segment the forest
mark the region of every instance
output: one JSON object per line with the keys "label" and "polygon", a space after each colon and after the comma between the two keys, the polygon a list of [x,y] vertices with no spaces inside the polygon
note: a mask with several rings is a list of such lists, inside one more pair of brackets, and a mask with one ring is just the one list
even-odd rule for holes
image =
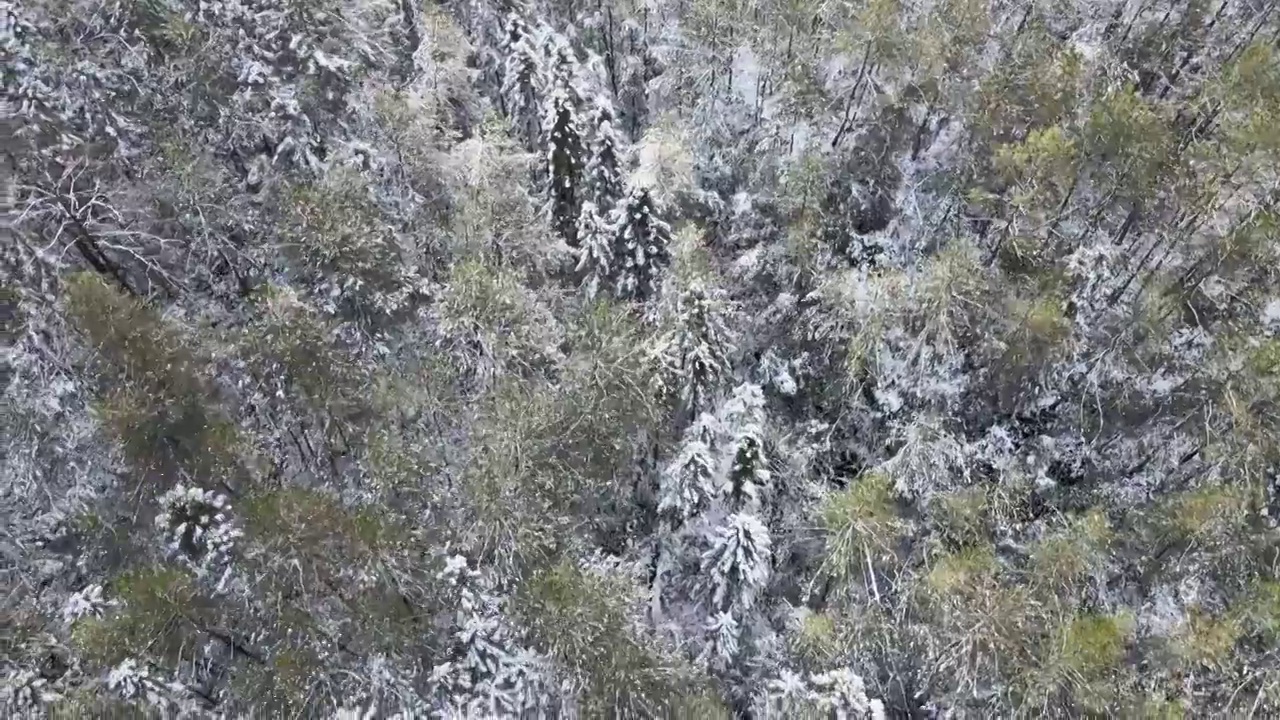
{"label": "forest", "polygon": [[1269,0],[0,0],[4,224],[0,225],[0,715],[12,718],[373,719],[480,718],[875,719],[1280,717],[1280,14]]}

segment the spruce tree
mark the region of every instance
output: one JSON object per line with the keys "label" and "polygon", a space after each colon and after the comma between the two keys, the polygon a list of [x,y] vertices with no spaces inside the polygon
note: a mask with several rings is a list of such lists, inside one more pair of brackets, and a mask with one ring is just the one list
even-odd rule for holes
{"label": "spruce tree", "polygon": [[679,527],[683,522],[705,510],[716,494],[715,479],[719,470],[719,464],[716,454],[719,430],[716,418],[708,413],[704,413],[686,431],[682,442],[674,458],[662,472],[659,484],[658,512],[670,521],[674,527]]}
{"label": "spruce tree", "polygon": [[553,34],[547,37],[550,71],[542,122],[542,143],[547,154],[546,173],[547,214],[555,231],[572,247],[578,246],[578,223],[582,211],[584,150],[583,131],[579,117],[582,95],[579,86],[579,67],[573,49],[565,39]]}
{"label": "spruce tree", "polygon": [[764,494],[770,486],[772,477],[764,447],[764,399],[760,386],[752,384],[744,384],[737,387],[722,412],[731,431],[732,440],[728,446],[727,466],[718,493],[735,508],[752,509],[758,508]]}
{"label": "spruce tree", "polygon": [[729,340],[727,302],[722,291],[707,288],[698,283],[681,293],[676,304],[676,329],[666,350],[667,360],[678,388],[678,398],[686,417],[692,419],[707,408],[730,371],[729,355],[734,350]]}
{"label": "spruce tree", "polygon": [[584,173],[584,197],[576,224],[579,261],[576,270],[580,275],[585,291],[590,298],[603,290],[611,290],[615,261],[615,239],[618,232],[613,211],[622,193],[621,165],[620,161],[621,141],[614,128],[612,106],[606,98],[598,97],[588,123],[589,132]]}
{"label": "spruce tree", "polygon": [[546,31],[540,28],[532,28],[520,17],[515,14],[508,16],[503,48],[504,64],[501,93],[507,115],[529,149],[535,148],[541,136],[541,107],[539,99],[549,83],[546,63],[542,53],[540,35]]}
{"label": "spruce tree", "polygon": [[625,144],[616,127],[616,119],[613,105],[606,97],[597,96],[587,122],[589,130],[588,152],[584,172],[591,198],[601,213],[608,215],[624,193],[623,173],[623,155],[625,151]]}
{"label": "spruce tree", "polygon": [[650,188],[642,186],[632,186],[625,199],[615,209],[611,225],[616,229],[613,257],[614,261],[615,291],[618,298],[644,300],[656,295],[658,291],[660,273],[670,262],[669,246],[672,228],[659,216],[661,210]]}

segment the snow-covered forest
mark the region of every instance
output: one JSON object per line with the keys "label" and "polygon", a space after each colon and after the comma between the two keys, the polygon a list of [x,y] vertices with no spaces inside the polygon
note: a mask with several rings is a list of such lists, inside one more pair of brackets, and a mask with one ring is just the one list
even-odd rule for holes
{"label": "snow-covered forest", "polygon": [[0,716],[19,718],[702,718],[1280,717],[1280,2],[1266,0],[0,0],[4,165],[0,268]]}

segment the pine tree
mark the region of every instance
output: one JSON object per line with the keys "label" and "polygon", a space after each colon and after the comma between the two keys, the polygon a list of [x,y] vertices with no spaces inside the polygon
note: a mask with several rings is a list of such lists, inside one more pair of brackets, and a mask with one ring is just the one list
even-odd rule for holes
{"label": "pine tree", "polygon": [[584,290],[590,298],[602,290],[610,288],[615,258],[614,247],[618,229],[613,222],[613,212],[623,192],[620,162],[622,143],[614,128],[612,104],[605,97],[597,97],[588,125],[590,130],[583,176],[586,199],[582,202],[576,225],[579,263],[576,269],[581,274]]}
{"label": "pine tree", "polygon": [[711,668],[731,676],[737,675],[739,660],[744,647],[748,619],[753,616],[756,602],[770,576],[771,568],[771,541],[767,529],[754,515],[742,513],[729,516],[723,525],[715,530],[711,547],[702,555],[701,570],[705,578],[711,620],[707,628],[709,635],[703,659]]}
{"label": "pine tree", "polygon": [[677,328],[667,350],[668,362],[678,384],[679,400],[687,418],[695,417],[706,408],[730,371],[729,354],[734,350],[729,340],[727,303],[722,290],[708,289],[698,283],[693,287],[683,292],[677,300],[676,311]]}
{"label": "pine tree", "polygon": [[200,575],[206,574],[225,563],[242,531],[232,525],[229,518],[231,509],[225,496],[198,488],[179,484],[157,500],[161,510],[155,521],[158,529],[163,533],[168,551],[190,566]]}
{"label": "pine tree", "polygon": [[616,229],[614,252],[616,285],[615,292],[619,298],[644,300],[656,294],[658,289],[658,275],[670,262],[669,246],[672,228],[661,218],[657,201],[648,187],[633,186],[625,199],[615,210],[612,224]]}
{"label": "pine tree", "polygon": [[733,508],[757,508],[765,489],[769,487],[771,476],[764,450],[764,400],[761,387],[748,383],[739,386],[726,404],[723,412],[732,434],[731,452],[719,491],[720,496],[728,500]]}
{"label": "pine tree", "polygon": [[607,215],[620,199],[624,190],[622,175],[622,155],[624,151],[624,141],[617,133],[615,113],[612,103],[605,97],[596,97],[589,121],[590,135],[584,173],[592,199],[601,213]]}
{"label": "pine tree", "polygon": [[747,513],[737,513],[728,517],[724,524],[715,531],[712,547],[703,555],[701,569],[708,577],[711,591],[710,606],[722,612],[732,610],[742,614],[752,609],[770,574],[770,537],[768,531],[755,515]]}
{"label": "pine tree", "polygon": [[578,245],[576,252],[578,260],[575,270],[580,276],[583,291],[589,300],[601,292],[609,292],[612,287],[612,269],[614,261],[614,240],[617,230],[610,222],[606,214],[592,201],[584,201],[576,222],[576,234]]}
{"label": "pine tree", "polygon": [[578,115],[582,95],[579,87],[578,62],[571,47],[565,39],[549,33],[546,43],[550,59],[550,79],[542,124],[542,139],[547,155],[547,192],[548,214],[553,227],[570,246],[577,246],[578,224],[582,205],[583,133]]}
{"label": "pine tree", "polygon": [[501,93],[506,112],[529,149],[534,149],[539,138],[540,123],[538,98],[548,84],[547,71],[540,49],[538,36],[541,31],[530,28],[524,20],[513,14],[508,19],[503,51],[505,57]]}
{"label": "pine tree", "polygon": [[686,432],[678,453],[662,474],[659,486],[659,513],[667,517],[675,527],[703,511],[716,492],[714,482],[718,464],[715,454],[719,424],[715,417],[705,412]]}
{"label": "pine tree", "polygon": [[448,708],[465,716],[522,716],[526,713],[543,713],[551,702],[551,691],[546,686],[547,662],[535,653],[518,645],[508,624],[499,611],[501,600],[490,592],[483,574],[469,567],[465,557],[455,556],[448,559],[438,579],[457,589],[456,630],[454,634],[453,660],[435,666],[431,677]]}

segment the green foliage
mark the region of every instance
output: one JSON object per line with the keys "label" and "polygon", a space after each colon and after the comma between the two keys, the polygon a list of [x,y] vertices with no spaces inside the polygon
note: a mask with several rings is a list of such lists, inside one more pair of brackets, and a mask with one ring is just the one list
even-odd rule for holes
{"label": "green foliage", "polygon": [[1011,57],[998,64],[993,73],[982,81],[978,92],[977,119],[977,134],[996,143],[1004,143],[1028,136],[1042,129],[1071,121],[1077,110],[1084,67],[1079,52],[1055,39],[1040,20],[1032,20],[1012,50]]}
{"label": "green foliage", "polygon": [[1231,615],[1215,616],[1197,609],[1193,609],[1172,640],[1172,648],[1175,655],[1181,662],[1193,666],[1201,666],[1211,669],[1220,669],[1233,660],[1234,655],[1233,651],[1242,633],[1239,620]]}
{"label": "green foliage", "polygon": [[538,206],[523,183],[531,171],[531,156],[523,154],[509,131],[509,120],[494,112],[485,116],[478,130],[478,137],[455,147],[451,160],[461,177],[461,187],[457,188],[457,210],[449,216],[447,227],[448,257],[456,264],[474,261],[498,250],[510,264],[528,272],[531,280],[542,281],[549,266],[559,260],[555,253],[549,253],[546,241],[547,230]]}
{"label": "green foliage", "polygon": [[334,340],[335,327],[299,299],[290,288],[271,285],[263,291],[261,319],[243,333],[241,354],[250,360],[256,374],[266,382],[286,381],[290,387],[316,408],[337,419],[350,421],[369,407],[370,373],[351,350],[339,347]]}
{"label": "green foliage", "polygon": [[463,260],[452,268],[438,307],[442,331],[459,344],[459,358],[465,367],[480,368],[495,364],[525,373],[544,368],[552,361],[554,350],[552,338],[557,324],[525,289],[516,270],[490,259],[479,256]]}
{"label": "green foliage", "polygon": [[1026,307],[1026,311],[1021,323],[1028,337],[1033,339],[1042,341],[1050,344],[1060,342],[1069,331],[1069,324],[1064,314],[1061,301],[1052,297],[1040,297]]}
{"label": "green foliage", "polygon": [[957,666],[949,676],[961,689],[998,678],[1007,683],[1027,683],[1026,670],[1034,667],[1046,624],[1038,603],[1025,588],[1003,581],[1001,564],[992,545],[975,545],[956,552],[939,556],[928,565],[912,592],[913,609],[927,619],[926,642],[942,644],[955,654]]}
{"label": "green foliage", "polygon": [[67,314],[101,356],[98,364],[108,390],[99,407],[105,425],[122,444],[140,475],[139,482],[161,482],[166,474],[181,469],[202,481],[232,481],[240,472],[242,454],[247,450],[236,426],[210,405],[208,388],[203,376],[203,364],[193,351],[191,339],[165,323],[150,308],[108,286],[95,276],[83,273],[71,277],[67,284]]}
{"label": "green foliage", "polygon": [[1021,144],[1001,146],[996,153],[995,166],[1011,182],[1017,184],[1012,200],[1015,207],[1055,209],[1074,182],[1080,158],[1076,139],[1068,134],[1060,125],[1032,130]]}
{"label": "green foliage", "polygon": [[1280,86],[1280,61],[1273,43],[1258,40],[1246,47],[1232,64],[1225,69],[1223,86],[1224,105],[1228,110],[1228,135],[1235,150],[1242,154],[1265,153],[1272,158],[1280,149]]}
{"label": "green foliage", "polygon": [[987,587],[994,583],[999,567],[992,547],[988,545],[968,547],[954,553],[943,555],[933,563],[924,579],[927,588],[940,599],[946,599],[952,596],[981,593]]}
{"label": "green foliage", "polygon": [[529,580],[517,595],[517,611],[533,645],[565,665],[584,689],[582,710],[589,715],[604,714],[689,717],[694,710],[720,712],[703,679],[653,638],[647,638],[631,619],[638,597],[625,578],[585,571],[563,562],[538,573]]}
{"label": "green foliage", "polygon": [[949,241],[937,254],[930,258],[922,276],[913,280],[911,310],[912,321],[923,327],[931,341],[945,346],[957,342],[978,328],[981,318],[980,310],[990,299],[993,277],[980,251],[970,242],[957,238]]}
{"label": "green foliage", "polygon": [[481,413],[483,421],[477,429],[475,448],[461,483],[468,510],[476,518],[471,528],[482,551],[495,554],[500,565],[507,567],[525,562],[539,562],[556,554],[569,527],[576,525],[562,502],[571,502],[579,488],[577,475],[565,471],[555,456],[553,444],[559,432],[554,396],[532,389],[517,381],[504,381],[482,400]]}
{"label": "green foliage", "polygon": [[1133,700],[1125,712],[1131,716],[1148,720],[1182,720],[1187,717],[1187,710],[1181,701],[1153,695]]}
{"label": "green foliage", "polygon": [[6,284],[0,284],[0,340],[7,343],[12,342],[21,337],[25,331],[26,324],[21,312],[21,294],[18,287]]}
{"label": "green foliage", "polygon": [[[105,427],[121,443],[134,466],[140,473],[139,482],[149,482],[152,470],[167,474],[174,468],[181,468],[195,478],[210,482],[228,481],[241,472],[240,460],[246,449],[237,427],[229,420],[212,414],[204,402],[191,397],[167,406],[157,405],[155,397],[135,391],[120,389],[108,395],[100,404],[100,412]],[[161,483],[164,474],[154,479]]]}
{"label": "green foliage", "polygon": [[987,491],[982,488],[976,487],[965,489],[936,498],[931,509],[931,517],[938,527],[942,538],[945,542],[958,547],[974,545],[987,541],[989,533],[989,507],[990,501]]}
{"label": "green foliage", "polygon": [[154,48],[165,56],[171,58],[187,56],[198,48],[203,35],[201,28],[190,22],[163,0],[133,0],[123,3],[133,15],[133,23]]}
{"label": "green foliage", "polygon": [[404,307],[416,291],[413,266],[405,262],[394,229],[386,223],[376,205],[368,198],[367,189],[360,177],[352,173],[332,172],[323,184],[293,186],[283,196],[284,223],[279,230],[288,250],[296,254],[304,265],[320,273],[326,282],[339,289],[353,301],[352,309],[362,314],[392,313]]}
{"label": "green foliage", "polygon": [[1103,712],[1124,696],[1118,684],[1124,672],[1124,662],[1134,634],[1133,618],[1126,615],[1105,615],[1093,613],[1081,613],[1069,619],[1053,632],[1045,643],[1048,656],[1040,666],[1025,672],[1028,694],[1024,701],[1031,705],[1050,703],[1059,690],[1068,690],[1076,706],[1090,713]]}
{"label": "green foliage", "polygon": [[1112,90],[1096,99],[1083,132],[1085,153],[1104,161],[1097,167],[1109,186],[1125,196],[1137,199],[1147,197],[1161,180],[1174,145],[1170,130],[1155,108],[1131,88]]}
{"label": "green foliage", "polygon": [[231,682],[237,698],[254,708],[255,712],[267,712],[270,716],[293,717],[321,712],[324,704],[319,694],[315,692],[315,683],[322,679],[323,664],[317,656],[303,649],[286,649],[276,653],[266,666],[247,668],[233,677]]}
{"label": "green foliage", "polygon": [[793,642],[797,653],[802,657],[810,661],[816,667],[824,667],[834,660],[841,648],[839,633],[840,629],[836,618],[829,612],[822,613],[809,613],[804,616],[799,630]]}
{"label": "green foliage", "polygon": [[1211,485],[1178,493],[1166,500],[1162,512],[1162,524],[1171,538],[1180,541],[1189,541],[1210,543],[1222,540],[1245,529],[1251,513],[1252,495],[1243,487],[1227,485]]}
{"label": "green foliage", "polygon": [[1031,570],[1035,583],[1044,585],[1057,594],[1074,594],[1089,577],[1103,570],[1109,557],[1109,548],[1114,536],[1109,520],[1104,513],[1098,510],[1094,510],[1070,521],[1067,527],[1037,542],[1031,550]]}
{"label": "green foliage", "polygon": [[1066,671],[1084,678],[1094,678],[1118,667],[1124,658],[1127,644],[1133,633],[1133,623],[1130,617],[1092,614],[1082,614],[1073,619],[1063,628],[1058,659]]}
{"label": "green foliage", "polygon": [[246,555],[263,574],[259,584],[268,605],[278,614],[275,624],[276,635],[291,643],[260,686],[252,676],[241,679],[253,686],[252,692],[273,698],[272,702],[297,703],[306,698],[303,684],[323,654],[330,651],[339,640],[332,629],[334,621],[347,628],[342,636],[350,645],[391,653],[402,652],[415,643],[420,646],[428,640],[423,633],[423,603],[435,602],[424,594],[422,583],[434,573],[421,553],[411,549],[435,540],[400,523],[386,507],[347,507],[330,494],[301,488],[257,491],[239,502],[238,510],[245,522]]}
{"label": "green foliage", "polygon": [[1235,607],[1242,628],[1259,637],[1267,644],[1273,644],[1280,636],[1280,581],[1270,580],[1257,580],[1249,589]]}
{"label": "green foliage", "polygon": [[1045,241],[1041,238],[1030,234],[1013,234],[1004,238],[998,250],[998,258],[1001,269],[1012,275],[1021,275],[1034,277],[1045,270],[1048,265],[1047,249]]}
{"label": "green foliage", "polygon": [[131,719],[150,718],[160,718],[160,712],[153,707],[149,708],[136,701],[128,701],[106,695],[97,687],[85,686],[65,695],[47,706],[48,717],[52,720],[98,720],[102,718],[127,718]]}
{"label": "green foliage", "polygon": [[156,656],[175,663],[181,660],[183,652],[198,640],[199,623],[207,612],[205,599],[201,597],[188,576],[179,570],[155,566],[129,571],[111,583],[110,590],[122,606],[106,618],[85,618],[77,622],[72,633],[72,640],[81,656],[99,668],[114,666],[126,658]]}
{"label": "green foliage", "polygon": [[648,352],[649,332],[624,304],[601,299],[581,308],[566,326],[567,358],[561,369],[558,409],[564,419],[572,422],[576,432],[560,438],[562,456],[583,474],[596,477],[611,475],[632,460],[631,453],[637,432],[661,422],[670,408],[652,397],[660,370]]}
{"label": "green foliage", "polygon": [[1065,300],[1052,288],[1027,297],[1010,297],[1005,311],[1006,333],[1002,359],[1013,368],[1025,372],[1034,372],[1064,352],[1072,336],[1072,323],[1065,313]]}
{"label": "green foliage", "polygon": [[[395,549],[403,541],[403,535],[391,520],[372,508],[348,508],[330,494],[301,488],[255,491],[240,502],[239,510],[244,519],[248,537],[267,552],[273,562],[283,564],[298,563],[307,575],[333,584],[348,573],[355,573],[375,562],[379,555]],[[286,578],[277,578],[282,582],[294,582]]]}
{"label": "green foliage", "polygon": [[176,401],[203,396],[203,388],[199,378],[199,361],[191,352],[189,339],[169,326],[150,308],[110,286],[94,274],[85,272],[73,275],[66,281],[66,309],[69,318],[103,359],[102,369],[117,381],[136,386],[159,401]]}
{"label": "green foliage", "polygon": [[[364,464],[371,480],[379,490],[388,496],[428,498],[432,489],[425,480],[433,476],[440,468],[441,461],[428,442],[435,437],[420,438],[423,425],[412,426],[401,412],[402,407],[380,407],[374,426],[366,434],[364,440],[365,451]],[[385,387],[407,399],[416,399],[414,392],[420,387],[405,387],[393,382]],[[420,407],[430,408],[428,412],[438,412],[444,408],[426,404],[437,398],[427,398]]]}
{"label": "green foliage", "polygon": [[1263,208],[1251,214],[1235,226],[1227,237],[1223,239],[1221,251],[1224,263],[1228,264],[1226,269],[1236,269],[1244,273],[1250,273],[1260,268],[1273,268],[1280,255],[1280,216],[1273,210]]}
{"label": "green foliage", "polygon": [[554,554],[564,539],[561,529],[574,526],[607,536],[618,528],[607,521],[628,505],[632,489],[625,470],[634,459],[635,439],[642,430],[652,432],[662,407],[652,399],[653,382],[660,368],[650,360],[639,325],[622,305],[601,301],[588,305],[569,319],[564,345],[566,354],[554,389],[531,379],[508,377],[497,383],[478,404],[480,421],[474,433],[474,454],[463,479],[473,509],[482,520],[475,525],[486,547],[518,547],[528,558]]}
{"label": "green foliage", "polygon": [[867,473],[855,480],[843,491],[830,495],[821,509],[821,524],[827,535],[827,557],[823,566],[825,572],[831,574],[838,588],[843,588],[860,576],[868,568],[864,565],[873,557],[882,561],[895,557],[897,540],[907,528],[907,523],[899,514],[891,480],[883,473]]}
{"label": "green foliage", "polygon": [[1248,369],[1258,376],[1273,376],[1280,375],[1280,339],[1268,339],[1261,342],[1256,349],[1252,350],[1248,355],[1246,361]]}

